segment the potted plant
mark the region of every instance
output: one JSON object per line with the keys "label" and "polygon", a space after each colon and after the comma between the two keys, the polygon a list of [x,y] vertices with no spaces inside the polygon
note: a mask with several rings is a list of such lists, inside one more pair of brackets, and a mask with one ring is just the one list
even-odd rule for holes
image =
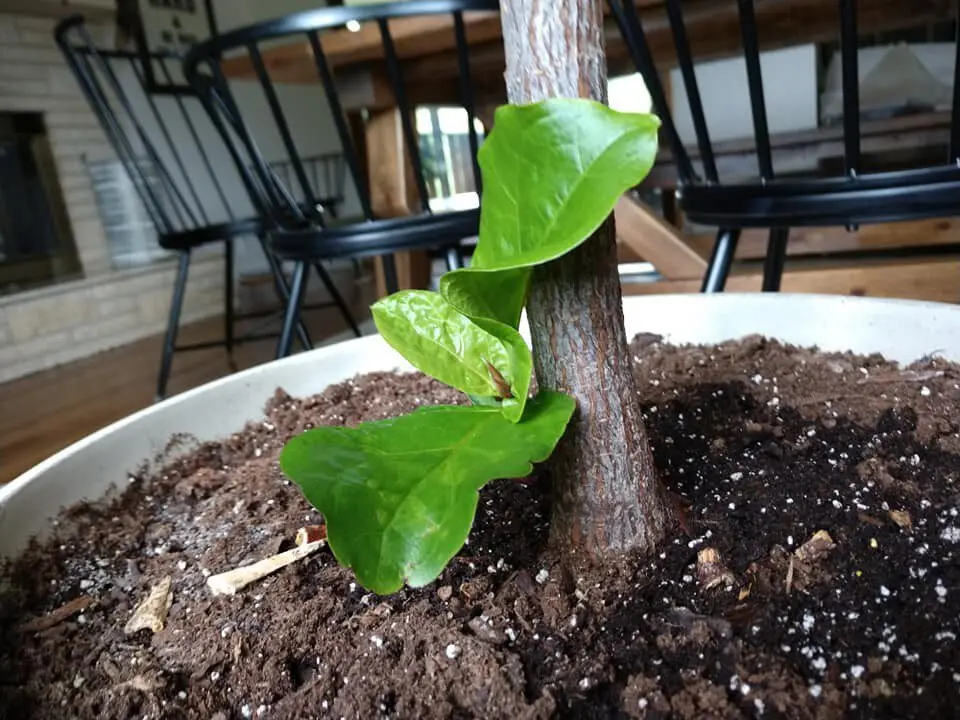
{"label": "potted plant", "polygon": [[[926,353],[960,359],[960,309],[932,304],[789,296],[635,297],[622,304],[610,275],[608,216],[618,196],[647,173],[656,149],[656,118],[615,112],[594,101],[548,98],[502,108],[480,158],[485,181],[481,233],[472,268],[447,273],[437,292],[405,291],[377,303],[373,311],[380,333],[242,372],[143,411],[52,458],[0,492],[0,551],[9,556],[0,603],[0,715],[15,717],[548,717],[552,716],[739,717],[947,716],[958,699],[957,615],[958,365]],[[917,361],[903,369],[889,358]]]}

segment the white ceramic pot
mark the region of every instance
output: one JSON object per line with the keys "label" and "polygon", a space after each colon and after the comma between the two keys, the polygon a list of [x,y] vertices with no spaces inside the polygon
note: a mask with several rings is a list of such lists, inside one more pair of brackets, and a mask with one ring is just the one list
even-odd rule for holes
{"label": "white ceramic pot", "polygon": [[[111,486],[123,487],[129,475],[156,457],[173,458],[163,450],[174,433],[187,434],[202,443],[240,431],[246,422],[262,418],[265,404],[279,386],[293,396],[311,395],[359,373],[411,368],[378,334],[328,346],[249,369],[176,396],[119,421],[61,451],[0,489],[0,555],[8,556],[20,551],[31,536],[43,530],[61,509],[80,500],[101,498]],[[659,333],[672,343],[713,343],[757,333],[799,346],[816,346],[825,351],[877,352],[903,364],[936,351],[949,360],[960,360],[960,307],[946,304],[834,296],[726,293],[713,295],[660,295],[627,297],[623,305],[628,338],[639,332]]]}

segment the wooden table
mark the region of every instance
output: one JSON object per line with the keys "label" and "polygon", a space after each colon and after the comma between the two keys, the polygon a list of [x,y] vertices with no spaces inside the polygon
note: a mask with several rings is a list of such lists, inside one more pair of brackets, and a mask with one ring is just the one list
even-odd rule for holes
{"label": "wooden table", "polygon": [[[322,34],[321,42],[328,61],[337,76],[343,105],[348,112],[369,111],[363,130],[366,141],[365,151],[374,210],[384,217],[406,214],[415,204],[415,191],[410,168],[404,154],[399,114],[387,81],[379,30],[375,24],[365,24],[358,33],[340,29]],[[452,22],[448,16],[397,19],[389,22],[410,101],[416,105],[457,103],[458,77]],[[832,41],[839,36],[838,0],[755,0],[760,50],[770,50],[802,43]],[[470,55],[472,85],[477,95],[478,115],[489,128],[495,107],[505,102],[504,61],[499,13],[474,13],[464,16]],[[684,19],[691,49],[698,62],[741,54],[737,0],[685,0]],[[911,3],[882,0],[858,0],[858,26],[861,34],[892,30],[956,16],[953,0],[915,0]],[[319,82],[310,46],[305,36],[264,50],[264,60],[274,83],[311,84]],[[635,0],[650,46],[661,73],[677,65],[675,47],[661,0]],[[398,256],[398,278],[402,287],[424,287],[429,281],[429,268],[422,254],[408,253]],[[611,76],[635,71],[612,17],[606,21],[607,56]],[[247,55],[225,60],[224,70],[229,78],[254,78],[254,72]]]}

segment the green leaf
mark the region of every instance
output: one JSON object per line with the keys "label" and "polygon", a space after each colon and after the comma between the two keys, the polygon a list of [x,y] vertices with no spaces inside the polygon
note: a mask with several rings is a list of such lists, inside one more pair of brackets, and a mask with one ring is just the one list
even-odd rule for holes
{"label": "green leaf", "polygon": [[474,395],[498,396],[500,392],[491,374],[488,363],[500,373],[511,387],[520,386],[529,387],[529,378],[516,377],[513,373],[518,366],[516,348],[506,343],[499,332],[494,335],[486,325],[482,326],[459,312],[438,293],[424,290],[404,290],[379,300],[371,308],[374,321],[381,336],[413,365],[424,373],[466,393]]}
{"label": "green leaf", "polygon": [[535,463],[548,459],[576,408],[574,399],[561,393],[543,392],[529,402],[521,423],[510,423],[496,409],[471,406],[429,406],[397,418],[366,423],[354,428],[326,427],[313,429],[291,439],[280,455],[281,468],[302,490],[305,496],[324,516],[330,546],[339,563],[352,569],[361,585],[378,594],[393,593],[405,583],[418,588],[434,580],[465,542],[471,528],[481,487],[493,479],[525,477]]}
{"label": "green leaf", "polygon": [[612,211],[619,196],[642,181],[651,170],[657,152],[659,120],[655,115],[617,112],[599,103],[587,100],[556,98],[532,104],[500,107],[495,113],[494,127],[480,150],[479,159],[484,182],[479,241],[471,263],[474,268],[502,269],[541,264],[566,254],[587,239]]}
{"label": "green leaf", "polygon": [[526,298],[530,275],[530,268],[518,268],[510,270],[494,271],[470,268],[452,270],[441,276],[439,290],[446,300],[459,311],[472,318],[481,317],[493,318],[515,329],[518,327],[522,309]]}

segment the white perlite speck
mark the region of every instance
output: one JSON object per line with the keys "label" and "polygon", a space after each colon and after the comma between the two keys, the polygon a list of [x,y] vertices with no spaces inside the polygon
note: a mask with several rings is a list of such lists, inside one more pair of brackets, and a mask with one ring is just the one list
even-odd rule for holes
{"label": "white perlite speck", "polygon": [[809,687],[809,692],[813,697],[818,698],[822,695],[822,688],[820,684],[815,684]]}
{"label": "white perlite speck", "polygon": [[946,541],[955,543],[960,542],[960,527],[954,526],[949,526],[944,528],[940,535],[941,539]]}
{"label": "white perlite speck", "polygon": [[457,658],[461,654],[461,650],[459,646],[455,644],[450,644],[446,646],[445,653],[448,658],[452,660]]}
{"label": "white perlite speck", "polygon": [[850,668],[850,674],[854,679],[858,679],[862,676],[866,669],[861,665],[855,665]]}
{"label": "white perlite speck", "polygon": [[535,577],[536,583],[542,584],[546,582],[549,577],[549,572],[545,569],[541,569]]}

